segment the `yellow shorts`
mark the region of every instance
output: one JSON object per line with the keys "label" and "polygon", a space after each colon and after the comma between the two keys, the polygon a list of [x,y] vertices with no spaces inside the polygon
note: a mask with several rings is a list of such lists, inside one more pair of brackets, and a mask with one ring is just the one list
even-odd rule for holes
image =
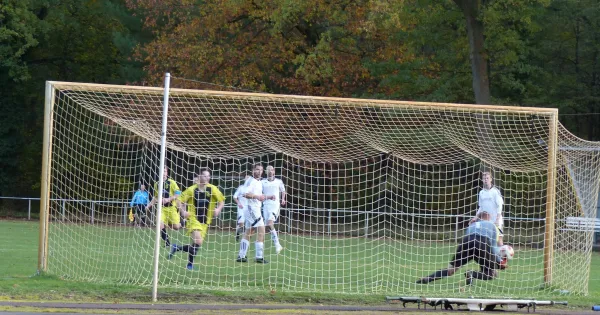
{"label": "yellow shorts", "polygon": [[196,220],[192,219],[187,221],[185,226],[187,233],[190,237],[192,236],[192,232],[196,230],[199,231],[201,236],[203,240],[205,240],[207,233],[208,229],[208,225],[200,222]]}
{"label": "yellow shorts", "polygon": [[180,216],[176,207],[172,206],[168,206],[170,207],[163,207],[161,213],[161,222],[168,225],[172,225],[179,224],[180,222]]}

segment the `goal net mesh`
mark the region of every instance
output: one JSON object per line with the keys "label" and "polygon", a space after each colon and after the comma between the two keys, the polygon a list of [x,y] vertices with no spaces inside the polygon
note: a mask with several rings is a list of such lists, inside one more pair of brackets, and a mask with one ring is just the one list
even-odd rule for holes
{"label": "goal net mesh", "polygon": [[[494,297],[544,295],[559,290],[587,294],[593,230],[598,194],[600,144],[579,139],[557,124],[552,134],[556,111],[513,107],[470,106],[357,99],[341,99],[174,89],[170,91],[165,162],[170,176],[182,190],[191,185],[194,176],[203,166],[212,170],[212,182],[227,196],[222,214],[214,220],[195,260],[195,271],[186,270],[187,253],[178,253],[168,261],[169,248],[161,248],[159,260],[159,286],[227,290],[266,290],[369,294],[419,294],[474,295]],[[158,181],[163,100],[163,89],[54,82],[52,86],[50,138],[47,272],[67,279],[151,286],[155,233],[155,207],[143,214],[131,209],[132,195],[144,183],[152,196],[154,183]],[[515,257],[494,281],[478,281],[466,288],[464,272],[480,268],[473,261],[453,276],[422,286],[414,281],[448,265],[478,207],[478,193],[482,188],[481,171],[490,171],[504,200],[504,242],[515,248]],[[288,198],[276,225],[284,250],[278,255],[268,233],[265,238],[265,257],[270,264],[255,264],[253,236],[246,264],[235,262],[240,244],[235,238],[237,208],[231,197],[256,162],[275,167],[277,177],[283,180]],[[190,244],[185,230],[167,230],[172,243]],[[554,211],[553,222],[547,223],[547,211]]]}

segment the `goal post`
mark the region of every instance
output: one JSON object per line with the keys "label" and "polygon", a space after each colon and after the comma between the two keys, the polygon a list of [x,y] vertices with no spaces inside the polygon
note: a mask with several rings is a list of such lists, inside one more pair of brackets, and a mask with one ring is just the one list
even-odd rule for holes
{"label": "goal post", "polygon": [[557,126],[558,122],[558,112],[557,110],[551,118],[550,116],[548,127],[549,127],[548,148],[548,184],[546,194],[546,222],[545,235],[544,258],[544,280],[545,284],[551,286],[552,284],[552,267],[554,247],[555,215],[556,175],[556,160],[558,136]]}
{"label": "goal post", "polygon": [[51,82],[47,82],[45,89],[44,127],[43,134],[42,163],[41,185],[40,220],[39,242],[38,251],[38,272],[45,272],[47,267],[48,229],[49,218],[50,180],[50,172],[51,162],[50,158],[51,154],[52,136],[52,114],[54,106],[54,88]]}
{"label": "goal post", "polygon": [[[202,289],[371,294],[445,294],[449,296],[516,297],[547,296],[558,290],[587,294],[593,232],[569,228],[569,217],[595,217],[600,175],[600,143],[582,140],[569,133],[558,121],[558,109],[299,96],[63,82],[47,82],[46,99],[39,260],[40,270],[67,279],[153,287],[153,299],[159,286]],[[152,200],[155,183],[161,184],[163,165],[182,191],[194,184],[193,179],[202,168],[211,169],[211,181],[225,196],[225,209],[210,225],[195,258],[193,271],[185,269],[189,253],[177,252],[171,259],[158,225],[160,214],[154,206],[148,211],[131,209],[133,194],[144,185]],[[478,207],[478,195],[482,188],[481,172],[489,171],[504,200],[504,242],[514,247],[516,256],[496,278],[466,287],[464,272],[479,268],[471,262],[454,275],[427,285],[416,284],[416,280],[448,265]],[[274,167],[276,177],[283,181],[287,196],[275,226],[284,249],[278,255],[269,233],[265,236],[264,253],[270,264],[254,264],[255,244],[251,238],[248,263],[235,262],[241,244],[236,240],[237,208],[231,197],[255,163]],[[187,230],[166,230],[171,243],[182,245],[191,244]],[[129,211],[136,219],[130,222]]]}

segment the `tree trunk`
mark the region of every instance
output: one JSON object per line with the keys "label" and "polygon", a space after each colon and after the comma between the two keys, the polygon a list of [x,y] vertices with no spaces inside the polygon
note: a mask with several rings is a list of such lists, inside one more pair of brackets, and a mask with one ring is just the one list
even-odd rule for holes
{"label": "tree trunk", "polygon": [[484,29],[483,22],[477,18],[482,9],[485,0],[454,0],[463,13],[466,19],[467,33],[469,40],[472,77],[475,100],[477,104],[491,104],[490,95],[489,78],[487,62],[487,56],[484,49]]}

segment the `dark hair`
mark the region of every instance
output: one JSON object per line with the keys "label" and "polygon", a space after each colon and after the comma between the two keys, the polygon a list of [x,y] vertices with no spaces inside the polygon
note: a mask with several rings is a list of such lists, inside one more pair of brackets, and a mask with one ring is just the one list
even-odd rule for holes
{"label": "dark hair", "polygon": [[478,218],[482,220],[489,221],[490,217],[491,219],[491,214],[486,211],[484,211],[480,212],[477,216]]}

